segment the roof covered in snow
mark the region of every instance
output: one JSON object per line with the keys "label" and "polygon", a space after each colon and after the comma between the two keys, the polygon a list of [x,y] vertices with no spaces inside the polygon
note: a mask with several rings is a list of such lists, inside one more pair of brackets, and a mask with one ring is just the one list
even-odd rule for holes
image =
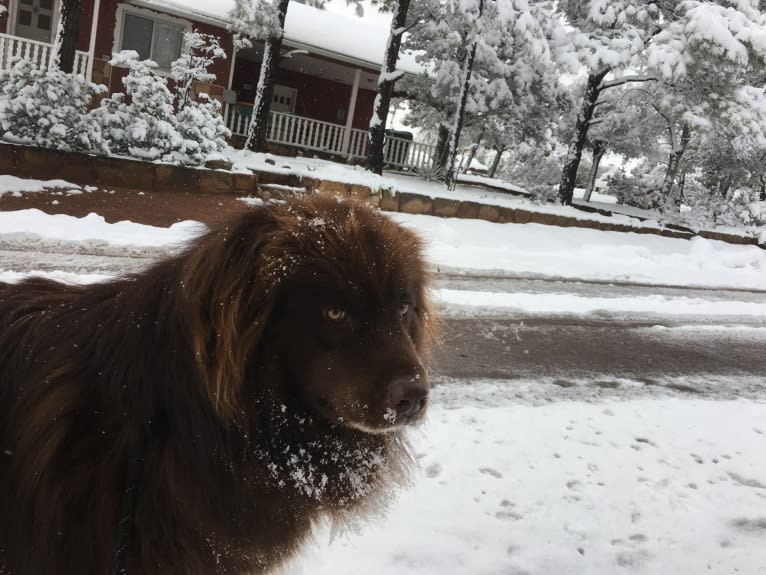
{"label": "roof covered in snow", "polygon": [[[388,36],[390,30],[386,27],[349,16],[315,8],[296,2],[290,2],[285,23],[285,43],[292,47],[298,47],[317,54],[331,57],[354,64],[370,68],[379,68],[382,64]],[[228,14],[234,6],[234,0],[134,0],[133,3],[223,27],[228,23]],[[401,53],[397,68],[411,74],[419,74],[424,69],[415,60],[414,55]]]}

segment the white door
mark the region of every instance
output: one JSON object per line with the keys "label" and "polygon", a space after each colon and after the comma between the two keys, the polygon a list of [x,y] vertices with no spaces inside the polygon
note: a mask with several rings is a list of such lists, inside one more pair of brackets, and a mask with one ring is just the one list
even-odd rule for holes
{"label": "white door", "polygon": [[17,36],[47,43],[51,43],[53,38],[55,5],[53,0],[19,0],[17,9],[15,27],[15,35]]}

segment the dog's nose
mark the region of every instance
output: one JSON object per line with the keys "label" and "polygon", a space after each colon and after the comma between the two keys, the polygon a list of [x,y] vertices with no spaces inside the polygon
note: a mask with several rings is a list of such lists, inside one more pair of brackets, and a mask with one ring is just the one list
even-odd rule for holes
{"label": "dog's nose", "polygon": [[424,409],[427,401],[428,393],[426,383],[422,377],[412,378],[400,379],[392,383],[389,389],[389,402],[390,408],[396,410],[397,420],[406,419],[414,416]]}

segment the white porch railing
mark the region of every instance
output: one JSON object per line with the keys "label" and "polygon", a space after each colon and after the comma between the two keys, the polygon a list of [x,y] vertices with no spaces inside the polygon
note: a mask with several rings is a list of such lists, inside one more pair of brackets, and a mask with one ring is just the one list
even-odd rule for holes
{"label": "white porch railing", "polygon": [[[299,148],[358,158],[366,157],[368,142],[368,132],[364,130],[352,129],[348,139],[348,148],[344,149],[344,140],[345,126],[280,112],[271,112],[267,132],[267,141]],[[430,166],[435,156],[435,146],[392,136],[386,136],[384,151],[384,160],[388,168],[400,171],[406,171]],[[239,104],[229,105],[227,123],[233,135],[246,136],[249,125],[252,111],[250,106]]]}
{"label": "white porch railing", "polygon": [[[48,69],[52,55],[52,44],[32,40],[0,33],[0,71],[11,68],[14,56],[28,60],[41,69]],[[75,54],[74,73],[85,76],[88,69],[89,53],[77,50]]]}

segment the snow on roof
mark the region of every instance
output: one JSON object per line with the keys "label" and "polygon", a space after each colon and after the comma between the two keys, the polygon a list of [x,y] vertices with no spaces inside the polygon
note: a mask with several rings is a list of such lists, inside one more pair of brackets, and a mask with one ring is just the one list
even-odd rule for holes
{"label": "snow on roof", "polygon": [[[369,67],[379,68],[382,64],[389,32],[388,28],[345,15],[318,9],[296,2],[290,2],[285,23],[285,42],[291,45],[298,45],[311,51]],[[141,4],[193,18],[197,16],[211,23],[225,28],[230,10],[234,7],[234,0],[138,0],[135,4]],[[407,73],[420,74],[424,68],[415,61],[414,55],[401,52],[397,68]]]}

